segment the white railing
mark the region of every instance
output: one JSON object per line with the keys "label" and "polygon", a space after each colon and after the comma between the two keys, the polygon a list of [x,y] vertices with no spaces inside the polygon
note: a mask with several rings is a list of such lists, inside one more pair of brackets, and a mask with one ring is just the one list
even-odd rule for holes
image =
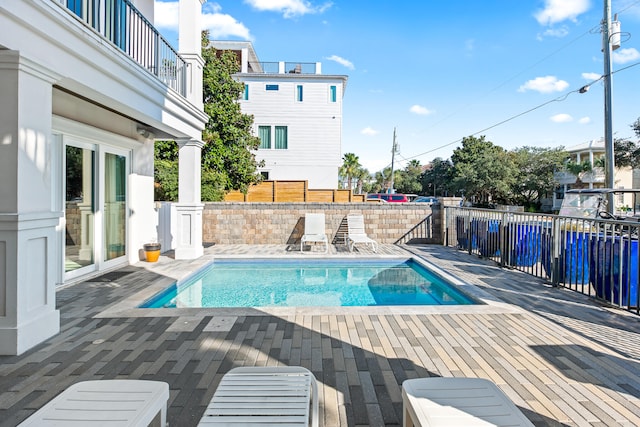
{"label": "white railing", "polygon": [[133,5],[129,0],[52,0],[64,7],[86,25],[116,46],[143,67],[157,77],[168,86],[182,95],[186,97],[187,63],[157,30]]}

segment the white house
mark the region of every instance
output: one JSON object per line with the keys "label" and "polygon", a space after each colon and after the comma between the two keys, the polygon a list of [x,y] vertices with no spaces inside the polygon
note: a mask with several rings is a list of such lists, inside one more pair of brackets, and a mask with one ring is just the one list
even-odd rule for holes
{"label": "white house", "polygon": [[56,287],[140,260],[141,246],[157,237],[153,192],[153,138],[176,140],[180,147],[180,198],[177,208],[180,233],[176,257],[193,258],[202,253],[201,233],[200,170],[201,133],[207,120],[202,104],[202,69],[200,27],[202,0],[180,0],[180,55],[154,29],[154,0],[13,0],[0,2],[0,354],[20,354],[60,331],[55,296]]}
{"label": "white house", "polygon": [[[566,191],[573,188],[577,188],[578,185],[583,188],[604,188],[605,184],[605,172],[603,167],[598,167],[594,166],[596,160],[605,156],[605,146],[604,139],[593,140],[567,148],[572,160],[577,163],[582,163],[587,159],[592,166],[592,170],[588,172],[584,172],[577,176],[568,171],[559,171],[554,174],[554,178],[557,183],[556,191],[554,192],[553,205],[553,210],[559,210]],[[615,168],[614,175],[614,188],[638,188],[634,178],[634,171],[630,168],[626,167],[624,168]],[[620,194],[620,199],[615,201],[617,205],[632,204],[631,195],[627,195],[627,200],[624,200]]]}
{"label": "white house", "polygon": [[287,62],[260,62],[250,42],[240,41],[213,41],[212,45],[217,49],[235,51],[241,64],[241,70],[236,76],[245,86],[245,91],[240,103],[243,113],[254,115],[254,132],[263,141],[256,155],[257,160],[264,160],[266,165],[258,170],[268,180],[307,180],[309,188],[322,189],[336,189],[338,185],[338,170],[342,162],[341,146],[342,132],[342,102],[347,81],[347,75],[322,75],[321,63]]}

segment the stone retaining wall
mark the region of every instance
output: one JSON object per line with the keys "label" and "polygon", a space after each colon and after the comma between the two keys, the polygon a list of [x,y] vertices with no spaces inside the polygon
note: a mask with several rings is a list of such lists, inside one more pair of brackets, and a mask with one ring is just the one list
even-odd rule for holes
{"label": "stone retaining wall", "polygon": [[364,217],[367,234],[380,243],[432,243],[443,244],[442,210],[438,204],[433,207],[418,203],[394,204],[352,203],[280,203],[217,202],[206,203],[203,213],[203,242],[222,244],[282,244],[299,245],[301,236],[304,232],[304,213],[325,213],[326,221],[326,231],[332,243],[343,244],[346,228],[346,216],[350,213],[361,213]]}

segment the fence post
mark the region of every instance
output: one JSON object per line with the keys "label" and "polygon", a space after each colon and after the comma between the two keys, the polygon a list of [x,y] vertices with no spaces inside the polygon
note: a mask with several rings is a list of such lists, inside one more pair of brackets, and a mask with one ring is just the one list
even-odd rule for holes
{"label": "fence post", "polygon": [[551,264],[551,281],[553,286],[558,286],[559,282],[560,268],[560,261],[559,257],[560,249],[560,239],[561,235],[560,228],[560,221],[556,218],[552,218],[552,224],[553,232],[552,234],[553,238],[551,246],[550,262]]}

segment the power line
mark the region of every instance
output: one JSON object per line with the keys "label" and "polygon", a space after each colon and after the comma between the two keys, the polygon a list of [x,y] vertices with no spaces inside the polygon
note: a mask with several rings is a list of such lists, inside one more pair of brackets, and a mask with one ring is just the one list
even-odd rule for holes
{"label": "power line", "polygon": [[[591,85],[592,85],[603,79],[606,76],[602,76],[578,89],[573,90],[551,100],[545,102],[508,118],[469,135],[470,136],[474,136],[492,129],[543,107],[554,102],[561,102],[568,98],[568,96],[574,93],[585,93]],[[457,143],[461,142],[464,138],[458,138],[456,140],[416,155],[402,159],[407,160],[414,159]],[[612,75],[636,66],[640,65],[640,61],[627,66],[612,72]]]}
{"label": "power line", "polygon": [[[571,91],[554,99],[547,101],[521,113],[517,114],[495,124],[469,135],[474,136],[492,129],[534,111],[554,102],[563,102],[571,93],[584,93],[588,90],[590,86],[605,78],[604,75],[576,90]],[[486,93],[484,97],[494,92],[524,73],[555,55],[561,51],[567,48],[588,34],[601,29],[601,23],[598,24],[567,43],[506,80]],[[402,161],[408,161],[461,142],[465,138],[458,138],[458,139],[416,155],[412,156],[406,158],[402,157]],[[463,110],[474,104],[470,103],[420,132],[421,133],[443,122]],[[640,0],[637,0],[624,8],[616,12],[616,14],[621,14],[638,4],[640,4]],[[612,75],[630,68],[640,65],[640,61],[617,70],[610,73]],[[387,165],[382,171],[390,165]]]}

